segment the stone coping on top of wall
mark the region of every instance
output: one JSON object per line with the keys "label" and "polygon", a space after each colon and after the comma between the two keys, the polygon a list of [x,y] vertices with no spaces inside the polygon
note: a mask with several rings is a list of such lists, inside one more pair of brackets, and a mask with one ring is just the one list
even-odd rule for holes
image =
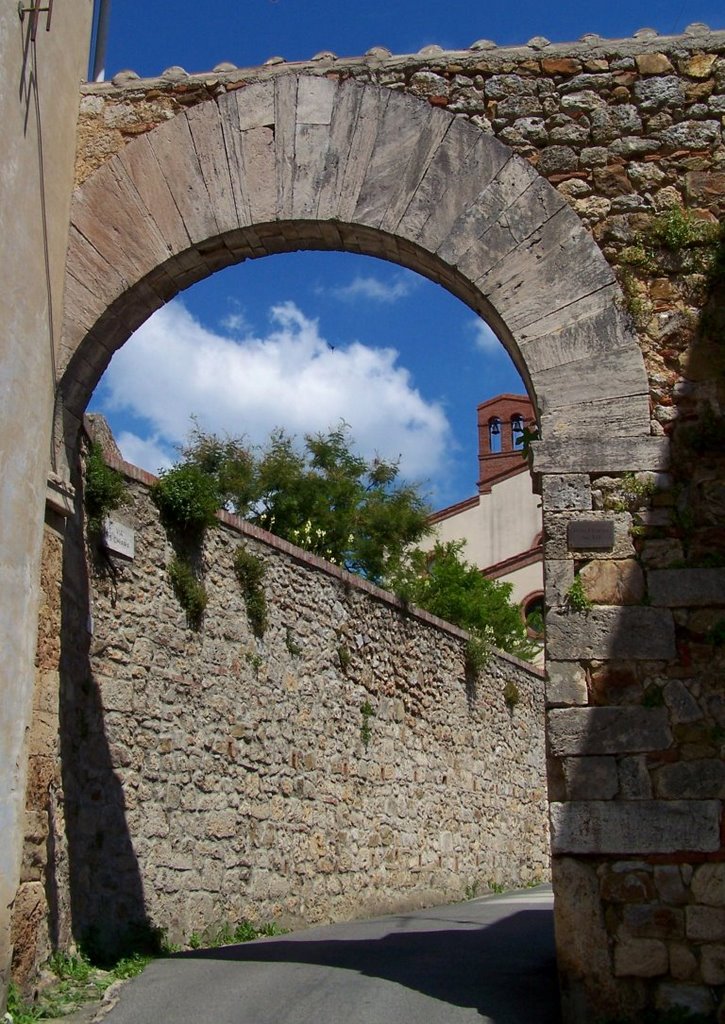
{"label": "stone coping on top of wall", "polygon": [[[469,634],[464,630],[422,609],[405,604],[400,598],[363,578],[347,571],[319,556],[313,554],[224,510],[220,510],[216,515],[220,522],[241,535],[253,538],[268,546],[286,554],[298,562],[315,569],[343,582],[345,586],[354,588],[393,608],[403,611],[417,620],[463,640],[468,639]],[[151,487],[157,482],[158,477],[105,451],[104,458],[109,466],[128,478]],[[540,678],[545,679],[545,671],[507,652],[494,648],[496,656]]]}
{"label": "stone coping on top of wall", "polygon": [[82,84],[82,94],[109,93],[120,89],[147,88],[152,84],[160,87],[176,85],[187,80],[208,85],[218,82],[228,86],[275,75],[289,70],[324,73],[330,70],[351,74],[373,67],[377,73],[384,69],[416,72],[416,64],[426,68],[459,63],[466,69],[479,64],[486,71],[510,71],[533,60],[544,62],[543,70],[557,71],[554,66],[547,68],[545,63],[564,57],[592,61],[602,56],[630,56],[656,53],[662,50],[683,55],[701,50],[725,49],[725,30],[713,29],[701,22],[693,22],[679,35],[660,35],[654,28],[642,27],[627,38],[609,39],[594,33],[586,33],[578,41],[555,43],[542,36],[535,36],[524,44],[500,46],[489,39],[477,40],[464,50],[447,50],[437,45],[427,45],[415,54],[394,54],[384,46],[374,46],[361,56],[341,57],[328,50],[321,51],[306,61],[287,61],[283,56],[271,56],[260,67],[240,67],[231,62],[221,61],[210,71],[190,73],[180,66],[168,67],[160,75],[143,78],[132,70],[121,70],[106,82]]}

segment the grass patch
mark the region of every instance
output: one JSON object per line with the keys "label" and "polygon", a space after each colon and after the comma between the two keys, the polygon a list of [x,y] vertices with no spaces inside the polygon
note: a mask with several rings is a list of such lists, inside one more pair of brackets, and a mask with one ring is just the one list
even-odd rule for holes
{"label": "grass patch", "polygon": [[[164,941],[161,933],[151,931],[149,941],[140,935],[142,949],[127,954],[105,968],[98,966],[83,952],[56,952],[49,959],[46,966],[55,976],[56,980],[43,991],[35,1002],[26,1002],[13,982],[9,985],[6,1024],[33,1024],[38,1021],[60,1018],[74,1012],[86,1003],[99,1001],[113,982],[135,978],[155,959],[179,950]],[[208,936],[192,933],[189,942],[189,949],[212,948],[250,941],[261,937],[282,935],[287,932],[272,921],[257,926],[246,920],[235,926],[225,924]]]}

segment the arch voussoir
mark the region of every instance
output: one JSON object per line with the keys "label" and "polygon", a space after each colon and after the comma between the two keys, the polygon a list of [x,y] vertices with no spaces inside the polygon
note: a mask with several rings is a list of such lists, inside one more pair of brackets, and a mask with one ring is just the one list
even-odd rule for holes
{"label": "arch voussoir", "polygon": [[187,118],[192,140],[202,178],[213,209],[218,231],[223,232],[236,230],[240,223],[233,192],[230,167],[222,130],[221,119],[217,105],[210,100],[203,106],[193,107],[183,115]]}
{"label": "arch voussoir", "polygon": [[215,206],[211,201],[193,140],[187,113],[183,113],[167,122],[148,135],[151,151],[167,183],[175,204],[183,220],[192,243],[203,241],[220,233],[220,226]]}
{"label": "arch voussoir", "polygon": [[[412,198],[397,224],[390,223],[391,230],[405,237],[417,239],[433,252],[437,251],[464,210],[478,197],[484,187],[489,184],[510,158],[510,151],[495,139],[484,138],[479,130],[469,122],[455,119],[450,125],[445,137],[435,153]],[[456,182],[456,189],[450,188],[452,177]]]}
{"label": "arch voussoir", "polygon": [[317,217],[319,198],[331,136],[330,128],[337,91],[333,82],[324,78],[303,77],[298,81],[295,141],[295,161],[292,208],[293,217],[303,219]]}
{"label": "arch voussoir", "polygon": [[221,97],[218,104],[222,133],[230,169],[233,196],[240,225],[244,226],[273,219],[276,209],[276,178],[274,148],[274,95],[269,83],[255,83]]}
{"label": "arch voussoir", "polygon": [[148,137],[143,135],[129,143],[118,155],[117,159],[120,166],[124,168],[146,210],[149,221],[155,224],[172,253],[177,253],[186,249],[191,243],[185,220],[174,201],[166,178],[153,154]]}

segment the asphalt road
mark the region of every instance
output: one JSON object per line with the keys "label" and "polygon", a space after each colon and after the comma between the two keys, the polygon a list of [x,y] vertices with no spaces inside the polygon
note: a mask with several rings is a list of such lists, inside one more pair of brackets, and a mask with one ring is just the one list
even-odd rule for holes
{"label": "asphalt road", "polygon": [[455,1024],[491,1022],[498,1024],[560,1024],[555,966],[550,888],[540,888],[481,898],[458,904],[365,921],[318,927],[280,937],[216,949],[187,952],[152,963],[141,976],[122,987],[118,1002],[104,1019],[104,1024],[376,1024]]}

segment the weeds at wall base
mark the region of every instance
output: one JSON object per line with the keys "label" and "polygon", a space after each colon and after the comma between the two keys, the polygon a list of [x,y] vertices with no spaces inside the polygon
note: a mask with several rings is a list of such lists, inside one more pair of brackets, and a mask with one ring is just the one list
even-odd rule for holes
{"label": "weeds at wall base", "polygon": [[[149,929],[145,940],[141,936],[142,949],[128,953],[106,968],[94,964],[93,959],[82,952],[73,953],[55,952],[48,961],[47,968],[58,979],[41,993],[33,1003],[23,1000],[15,984],[10,984],[8,994],[8,1013],[3,1024],[33,1024],[37,1021],[59,1018],[75,1012],[84,1004],[100,1000],[112,983],[137,977],[154,959],[180,951],[178,947],[171,947],[159,932]],[[214,948],[251,941],[258,938],[283,935],[287,932],[272,921],[257,926],[245,919],[235,926],[226,923],[210,934],[192,933],[189,940],[189,949]],[[149,943],[155,947],[153,951],[149,951]]]}

